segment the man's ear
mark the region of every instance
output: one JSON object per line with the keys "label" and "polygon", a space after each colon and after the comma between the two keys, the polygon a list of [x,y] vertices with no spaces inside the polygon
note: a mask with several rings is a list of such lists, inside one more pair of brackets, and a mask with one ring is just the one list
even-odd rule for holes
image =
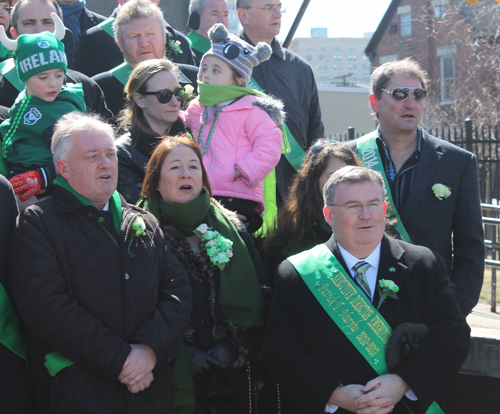
{"label": "man's ear", "polygon": [[69,179],[69,173],[67,165],[67,163],[61,160],[59,160],[56,162],[56,166],[57,170],[61,176],[67,180]]}
{"label": "man's ear", "polygon": [[247,12],[249,12],[245,9],[241,8],[237,10],[237,14],[240,21],[243,26],[244,26],[248,24]]}
{"label": "man's ear", "polygon": [[17,31],[13,28],[15,27],[11,27],[10,30],[11,33],[14,38],[17,38],[18,36]]}
{"label": "man's ear", "polygon": [[386,216],[387,204],[387,202],[385,202],[382,204],[383,212],[384,216]]}
{"label": "man's ear", "polygon": [[370,94],[369,97],[370,104],[372,109],[374,112],[378,112],[378,100],[375,95],[376,94]]}
{"label": "man's ear", "polygon": [[323,212],[326,222],[331,226],[333,225],[332,212],[332,210],[329,205],[328,207],[327,205],[323,207]]}

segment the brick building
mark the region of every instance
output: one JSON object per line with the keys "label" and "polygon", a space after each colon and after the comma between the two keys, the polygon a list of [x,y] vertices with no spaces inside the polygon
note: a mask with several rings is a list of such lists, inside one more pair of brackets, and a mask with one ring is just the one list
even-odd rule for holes
{"label": "brick building", "polygon": [[[415,58],[428,73],[431,80],[429,87],[429,106],[426,116],[427,122],[438,122],[429,117],[431,108],[434,114],[439,113],[439,120],[449,123],[461,122],[467,117],[474,116],[483,119],[490,110],[484,108],[483,115],[466,103],[476,101],[484,106],[492,104],[491,99],[496,93],[489,92],[485,94],[485,87],[491,79],[498,66],[498,62],[492,65],[489,61],[488,53],[498,57],[498,51],[487,45],[493,37],[498,25],[500,5],[492,1],[473,6],[462,0],[393,0],[365,50],[374,68],[385,62],[408,57]],[[483,43],[477,39],[489,39]],[[495,78],[490,84],[498,83]],[[499,43],[495,36],[493,43]]]}

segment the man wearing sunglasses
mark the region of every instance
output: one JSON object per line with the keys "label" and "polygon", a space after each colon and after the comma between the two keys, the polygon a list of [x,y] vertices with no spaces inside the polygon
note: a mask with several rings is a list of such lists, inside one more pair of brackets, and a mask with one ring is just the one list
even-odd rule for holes
{"label": "man wearing sunglasses", "polygon": [[372,73],[370,103],[379,124],[377,130],[348,144],[359,153],[359,156],[365,165],[382,173],[386,181],[387,219],[400,238],[406,241],[427,247],[444,257],[450,277],[453,290],[462,314],[467,315],[477,303],[482,286],[485,252],[478,181],[477,160],[475,155],[429,134],[419,126],[423,114],[428,82],[427,75],[415,61],[407,59],[383,64]]}
{"label": "man wearing sunglasses", "polygon": [[[113,24],[113,28],[117,43],[123,55],[124,63],[110,70],[96,75],[92,77],[104,92],[108,107],[115,116],[123,109],[125,102],[123,89],[133,69],[142,61],[153,59],[160,59],[166,57],[166,51],[167,33],[162,11],[155,3],[148,0],[132,0],[120,7]],[[192,84],[196,90],[198,68],[193,65],[178,64],[179,70],[177,74],[180,85]],[[183,53],[178,47],[175,48],[179,54]]]}

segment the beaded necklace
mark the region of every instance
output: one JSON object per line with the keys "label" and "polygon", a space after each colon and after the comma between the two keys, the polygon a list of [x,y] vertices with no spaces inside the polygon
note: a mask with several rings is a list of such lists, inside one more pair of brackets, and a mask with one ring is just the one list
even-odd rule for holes
{"label": "beaded necklace", "polygon": [[206,152],[210,144],[213,134],[215,130],[218,117],[223,108],[224,108],[230,104],[226,104],[221,106],[215,111],[215,112],[212,125],[208,134],[208,136],[205,144],[203,147],[203,138],[204,128],[205,124],[202,124],[200,128],[197,140],[198,145],[202,152],[203,156]]}
{"label": "beaded necklace", "polygon": [[3,158],[7,159],[7,146],[11,141],[13,136],[17,130],[22,117],[24,114],[31,99],[32,94],[24,99],[21,105],[5,138],[3,143],[2,154]]}

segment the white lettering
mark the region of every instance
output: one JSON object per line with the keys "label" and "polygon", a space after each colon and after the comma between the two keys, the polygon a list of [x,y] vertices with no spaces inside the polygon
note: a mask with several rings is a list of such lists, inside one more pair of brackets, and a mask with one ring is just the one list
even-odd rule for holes
{"label": "white lettering", "polygon": [[61,61],[58,54],[56,50],[50,50],[49,56],[50,62],[50,63],[57,62],[61,62]]}
{"label": "white lettering", "polygon": [[47,65],[49,62],[46,61],[44,57],[43,53],[39,53],[40,63],[42,65]]}
{"label": "white lettering", "polygon": [[35,68],[36,68],[40,66],[38,59],[38,56],[36,55],[32,55],[31,57],[31,61],[34,69]]}

